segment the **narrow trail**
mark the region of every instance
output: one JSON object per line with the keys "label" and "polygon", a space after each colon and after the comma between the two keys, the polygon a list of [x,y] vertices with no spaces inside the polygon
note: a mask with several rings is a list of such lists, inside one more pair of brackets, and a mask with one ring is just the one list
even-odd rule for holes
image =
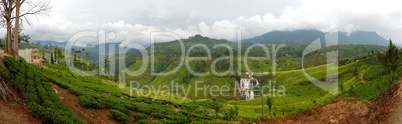
{"label": "narrow trail", "polygon": [[78,97],[73,94],[72,94],[66,89],[64,89],[53,83],[50,83],[55,91],[55,92],[59,97],[63,104],[67,106],[76,116],[82,119],[86,122],[90,124],[97,124],[102,123],[113,124],[117,124],[118,122],[109,117],[109,110],[105,109],[91,109],[85,108],[80,105],[79,106],[79,101]]}
{"label": "narrow trail", "polygon": [[[394,113],[392,114],[391,115],[388,121],[389,123],[390,124],[401,124],[402,122],[402,87],[400,87],[397,92],[396,99],[398,99],[397,106],[395,109]],[[399,80],[399,85],[402,86],[402,77],[400,77]]]}
{"label": "narrow trail", "polygon": [[365,78],[364,80],[364,75],[366,71],[365,69],[361,76],[361,79],[363,83],[367,83],[368,82]]}

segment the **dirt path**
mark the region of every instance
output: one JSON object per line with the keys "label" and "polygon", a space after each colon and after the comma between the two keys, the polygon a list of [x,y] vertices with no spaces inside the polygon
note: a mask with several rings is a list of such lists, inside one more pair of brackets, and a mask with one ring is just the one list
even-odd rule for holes
{"label": "dirt path", "polygon": [[[397,92],[396,99],[398,99],[397,106],[395,109],[394,113],[390,116],[389,120],[389,124],[401,124],[402,122],[402,87],[401,87],[400,87]],[[400,77],[399,80],[399,85],[401,86],[402,84],[402,77]]]}
{"label": "dirt path", "polygon": [[332,102],[325,105],[319,107],[306,110],[305,111],[288,116],[270,119],[265,119],[261,121],[251,122],[246,122],[246,124],[259,124],[272,123],[277,124],[275,123],[282,124],[303,124],[308,123],[312,124],[333,123],[370,123],[370,114],[374,112],[370,107],[372,103],[352,98],[338,98]]}
{"label": "dirt path", "polygon": [[366,70],[362,73],[361,78],[361,79],[363,83],[367,83],[368,82],[365,78],[364,80],[364,75],[366,71]]}
{"label": "dirt path", "polygon": [[32,116],[33,115],[29,112],[28,108],[26,108],[23,101],[20,96],[17,96],[18,101],[16,102],[6,103],[2,100],[0,100],[0,124],[40,124],[40,121]]}
{"label": "dirt path", "polygon": [[90,124],[115,124],[119,123],[117,121],[110,118],[109,115],[109,110],[105,109],[89,109],[85,108],[80,105],[79,106],[79,101],[78,97],[73,94],[72,94],[67,90],[60,87],[53,83],[51,83],[52,86],[55,91],[58,95],[63,104],[67,106],[75,115]]}

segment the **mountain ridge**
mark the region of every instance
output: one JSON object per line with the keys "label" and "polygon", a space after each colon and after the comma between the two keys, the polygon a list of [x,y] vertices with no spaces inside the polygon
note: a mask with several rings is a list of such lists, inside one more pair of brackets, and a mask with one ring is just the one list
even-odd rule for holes
{"label": "mountain ridge", "polygon": [[[308,44],[320,37],[323,37],[326,33],[314,29],[312,30],[306,30],[284,31],[272,31],[255,37],[242,40],[242,42],[253,43],[280,43],[293,44],[297,43]],[[338,43],[347,44],[355,44],[376,45],[380,45],[384,46],[388,44],[387,40],[382,37],[375,32],[373,31],[364,31],[358,30],[360,31],[355,31],[350,33],[349,35],[345,32],[338,32]]]}

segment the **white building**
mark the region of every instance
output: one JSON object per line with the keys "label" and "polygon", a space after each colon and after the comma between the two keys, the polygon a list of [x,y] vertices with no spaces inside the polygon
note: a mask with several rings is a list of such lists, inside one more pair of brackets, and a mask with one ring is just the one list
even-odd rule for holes
{"label": "white building", "polygon": [[38,49],[27,49],[23,50],[19,50],[18,52],[19,56],[23,57],[26,61],[27,62],[35,65],[42,66],[42,61],[45,61],[41,58],[39,58]]}

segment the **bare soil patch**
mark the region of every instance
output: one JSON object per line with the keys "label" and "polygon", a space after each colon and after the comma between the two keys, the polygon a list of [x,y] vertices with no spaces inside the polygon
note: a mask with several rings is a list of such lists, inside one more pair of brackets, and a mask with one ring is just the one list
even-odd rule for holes
{"label": "bare soil patch", "polygon": [[110,118],[108,109],[90,109],[82,107],[79,103],[79,101],[78,97],[73,94],[72,94],[66,89],[64,89],[60,87],[53,83],[51,83],[52,86],[55,91],[58,95],[63,104],[67,106],[76,116],[82,119],[86,122],[92,124],[98,124],[102,123],[113,124],[117,124],[119,123],[111,118]]}
{"label": "bare soil patch", "polygon": [[402,77],[400,77],[399,80],[398,85],[399,85],[394,94],[393,101],[390,101],[391,105],[390,104],[391,109],[390,109],[392,113],[390,115],[388,121],[389,124],[401,124],[402,122],[402,88],[400,86],[402,83]]}
{"label": "bare soil patch", "polygon": [[13,91],[12,87],[10,90],[16,95],[16,97],[14,101],[6,103],[1,98],[0,101],[0,124],[40,124],[40,122],[36,117],[35,119],[29,111],[29,110],[24,103],[24,100],[20,95]]}
{"label": "bare soil patch", "polygon": [[332,102],[319,107],[306,110],[305,111],[288,116],[271,119],[263,119],[262,121],[252,122],[246,122],[250,124],[257,123],[257,124],[270,123],[293,124],[295,123],[300,124],[311,123],[315,124],[315,123],[319,124],[324,123],[370,123],[372,117],[371,113],[373,112],[372,105],[373,104],[367,101],[363,101],[352,98],[338,98]]}

